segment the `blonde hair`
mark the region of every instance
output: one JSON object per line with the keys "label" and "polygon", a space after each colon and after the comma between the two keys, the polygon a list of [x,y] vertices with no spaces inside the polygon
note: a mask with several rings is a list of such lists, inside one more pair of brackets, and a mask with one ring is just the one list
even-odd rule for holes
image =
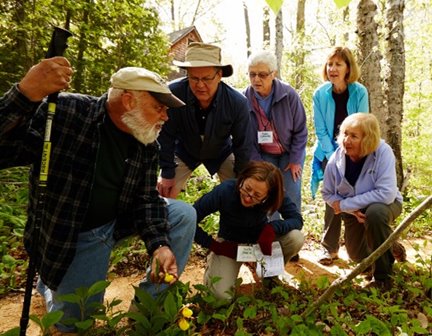
{"label": "blonde hair", "polygon": [[325,81],[329,80],[327,73],[327,67],[328,61],[334,57],[337,57],[343,60],[347,65],[349,70],[347,74],[345,79],[347,83],[351,83],[355,82],[360,78],[361,72],[353,54],[350,49],[346,47],[342,47],[338,46],[339,47],[334,47],[328,55],[326,61],[323,66],[322,71],[322,76]]}
{"label": "blonde hair", "polygon": [[360,156],[363,157],[373,152],[378,148],[381,138],[379,123],[377,118],[373,114],[367,113],[355,113],[345,118],[340,127],[339,134],[337,140],[338,144],[345,150],[343,142],[345,131],[353,128],[357,128],[362,132],[363,136],[360,146]]}

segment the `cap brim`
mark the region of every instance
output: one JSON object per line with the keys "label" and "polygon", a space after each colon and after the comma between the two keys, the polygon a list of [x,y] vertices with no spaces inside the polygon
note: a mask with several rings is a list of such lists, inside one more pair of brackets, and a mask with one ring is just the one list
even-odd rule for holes
{"label": "cap brim", "polygon": [[168,107],[172,108],[176,108],[181,107],[186,105],[185,103],[174,95],[170,93],[164,93],[148,91],[151,95],[152,96],[161,103]]}

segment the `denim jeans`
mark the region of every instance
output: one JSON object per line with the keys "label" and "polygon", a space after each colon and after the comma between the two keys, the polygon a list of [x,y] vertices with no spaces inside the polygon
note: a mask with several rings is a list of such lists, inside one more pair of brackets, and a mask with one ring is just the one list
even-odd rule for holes
{"label": "denim jeans", "polygon": [[[89,287],[96,282],[101,280],[105,280],[108,271],[110,254],[116,243],[113,236],[115,220],[100,227],[84,232],[80,233],[78,238],[76,254],[61,283],[56,291],[51,290],[38,279],[37,289],[44,298],[48,312],[60,310],[64,312],[63,319],[72,318],[76,318],[80,321],[81,311],[77,304],[59,301],[59,296],[65,294],[74,293],[76,288],[83,287]],[[196,212],[192,206],[184,202],[171,199],[166,199],[167,202],[168,220],[170,227],[169,236],[171,248],[176,257],[179,277],[183,271],[188,259],[194,237],[196,225]],[[147,280],[145,285],[140,286],[154,295],[166,288],[160,285],[154,284]],[[88,303],[95,302],[103,302],[104,293],[100,293],[91,297]],[[57,324],[56,327],[63,332],[71,332],[75,331],[73,327],[69,327],[62,324]],[[91,315],[91,311],[86,311],[85,316]]]}
{"label": "denim jeans", "polygon": [[[288,196],[292,202],[296,205],[299,212],[301,211],[301,188],[302,178],[297,179],[297,181],[294,181],[290,170],[284,170],[289,163],[289,153],[284,153],[280,155],[276,155],[261,153],[263,160],[270,162],[280,169],[283,175],[284,182],[285,196]],[[303,170],[305,156],[305,151],[302,158],[302,160],[300,163]]]}

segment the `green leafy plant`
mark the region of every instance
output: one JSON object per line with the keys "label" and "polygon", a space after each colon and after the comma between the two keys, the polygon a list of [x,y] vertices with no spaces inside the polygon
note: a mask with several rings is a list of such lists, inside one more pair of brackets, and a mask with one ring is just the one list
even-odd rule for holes
{"label": "green leafy plant", "polygon": [[62,311],[54,311],[48,313],[41,318],[39,318],[35,315],[31,315],[29,318],[39,326],[41,330],[41,335],[46,336],[50,335],[50,328],[60,321],[64,314]]}
{"label": "green leafy plant", "polygon": [[137,287],[135,289],[135,299],[133,303],[133,308],[125,316],[129,318],[130,322],[130,327],[127,331],[127,335],[134,336],[140,335],[157,336],[182,335],[188,335],[190,331],[192,312],[185,312],[185,298],[189,288],[188,284],[184,284],[180,282],[176,282],[155,298],[148,293]]}
{"label": "green leafy plant", "polygon": [[72,318],[63,320],[62,323],[75,326],[79,331],[84,331],[89,329],[94,324],[95,318],[92,316],[87,318],[89,311],[96,314],[104,310],[103,304],[99,302],[91,301],[91,299],[93,296],[102,292],[111,284],[107,281],[98,281],[88,288],[84,287],[77,288],[74,293],[62,295],[58,298],[63,301],[76,304],[79,306],[80,314],[81,314],[80,319]]}

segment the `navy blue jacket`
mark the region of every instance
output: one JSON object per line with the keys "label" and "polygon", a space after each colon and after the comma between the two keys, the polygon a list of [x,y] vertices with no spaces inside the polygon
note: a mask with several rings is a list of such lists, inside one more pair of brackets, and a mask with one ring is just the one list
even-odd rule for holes
{"label": "navy blue jacket", "polygon": [[174,156],[178,156],[189,168],[194,171],[202,162],[211,175],[216,173],[225,159],[234,152],[235,160],[234,170],[237,175],[244,167],[249,160],[252,141],[249,130],[251,126],[247,102],[246,98],[239,92],[225,83],[220,82],[207,119],[204,136],[202,140],[199,130],[198,123],[196,119],[196,99],[191,90],[187,78],[183,78],[173,82],[169,86],[171,91],[187,104],[179,108],[172,108],[168,110],[169,119],[164,125],[158,139],[161,146],[160,165],[163,178],[174,178],[176,166]]}
{"label": "navy blue jacket", "polygon": [[[252,244],[257,242],[259,235],[265,224],[269,222],[267,214],[260,205],[252,207],[245,207],[241,204],[239,191],[236,188],[236,179],[231,179],[225,181],[218,185],[210,192],[201,197],[194,205],[197,212],[197,225],[195,237],[195,241],[203,247],[209,248],[211,242],[211,238],[198,224],[202,219],[211,214],[219,211],[220,217],[218,237],[234,242]],[[295,204],[287,197],[285,197],[282,205],[278,210],[283,219],[270,221],[277,235],[284,235],[293,229],[301,230],[303,225],[302,215],[298,212]]]}

